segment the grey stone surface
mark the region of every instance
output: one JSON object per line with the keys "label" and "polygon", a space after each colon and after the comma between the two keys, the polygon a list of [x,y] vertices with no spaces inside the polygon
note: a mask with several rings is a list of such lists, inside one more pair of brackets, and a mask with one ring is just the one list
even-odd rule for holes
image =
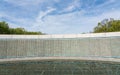
{"label": "grey stone surface", "polygon": [[0,61],[0,75],[120,75],[120,63],[110,62],[105,62],[99,61],[101,62],[95,61],[90,61],[68,60],[48,60],[44,61],[29,61],[15,62],[11,62],[1,63]]}

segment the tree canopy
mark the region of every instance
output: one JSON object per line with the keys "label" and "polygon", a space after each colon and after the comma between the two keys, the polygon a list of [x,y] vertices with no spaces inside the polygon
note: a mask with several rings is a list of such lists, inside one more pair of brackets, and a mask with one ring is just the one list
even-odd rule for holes
{"label": "tree canopy", "polygon": [[40,32],[31,32],[27,31],[23,28],[10,28],[8,24],[8,23],[5,22],[5,21],[1,21],[3,22],[0,22],[0,34],[22,34],[35,35],[42,35],[44,33]]}
{"label": "tree canopy", "polygon": [[110,19],[104,19],[101,23],[100,21],[96,27],[95,27],[93,32],[95,33],[108,32],[116,32],[120,31],[120,20],[116,20],[112,19],[108,20]]}

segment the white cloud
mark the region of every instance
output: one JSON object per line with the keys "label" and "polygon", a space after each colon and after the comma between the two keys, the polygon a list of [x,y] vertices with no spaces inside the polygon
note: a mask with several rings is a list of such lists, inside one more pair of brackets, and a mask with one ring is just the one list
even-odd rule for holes
{"label": "white cloud", "polygon": [[79,0],[74,0],[73,2],[68,5],[69,6],[62,10],[64,11],[61,12],[68,12],[74,10],[76,8],[80,8],[81,5]]}
{"label": "white cloud", "polygon": [[100,14],[97,16],[86,16],[85,17],[84,12],[77,12],[61,15],[55,15],[47,16],[43,19],[45,19],[44,21],[40,20],[39,19],[36,23],[31,29],[35,30],[39,30],[46,33],[51,34],[68,34],[72,33],[75,34],[73,33],[77,34],[79,33],[92,31],[92,30],[97,24],[99,22],[105,18],[111,18],[120,19],[119,17],[120,15],[119,13],[120,11],[109,11],[111,12],[106,12],[102,14]]}
{"label": "white cloud", "polygon": [[[103,3],[95,7],[95,8],[104,8],[108,6],[112,6],[113,4],[112,3],[117,2],[116,0],[107,0],[105,3]],[[115,6],[117,3],[115,3]],[[118,3],[119,3],[119,2]]]}
{"label": "white cloud", "polygon": [[63,34],[68,33],[72,33],[70,32],[75,33],[76,31],[80,32],[80,26],[84,26],[81,24],[83,24],[82,19],[78,18],[83,16],[80,16],[84,13],[81,11],[82,12],[68,13],[70,14],[59,15],[49,16],[45,17],[45,19],[46,20],[42,21],[39,19],[36,24],[32,27],[32,29],[37,30],[41,30],[46,33],[53,34],[51,33],[56,33],[60,34],[65,33]]}
{"label": "white cloud", "polygon": [[48,6],[48,10],[44,12],[42,11],[39,12],[38,17],[37,19],[41,20],[43,18],[48,14],[57,9],[49,7]]}
{"label": "white cloud", "polygon": [[68,7],[64,10],[67,11],[72,11],[75,7],[76,6],[72,5]]}
{"label": "white cloud", "polygon": [[6,21],[9,25],[10,23],[10,27],[16,28],[17,27],[21,27],[26,29],[27,28],[33,23],[33,20],[29,19],[22,18],[18,18],[5,13],[0,12],[1,21],[3,19],[7,19],[3,21]]}
{"label": "white cloud", "polygon": [[2,18],[3,17],[3,13],[0,12],[0,18]]}

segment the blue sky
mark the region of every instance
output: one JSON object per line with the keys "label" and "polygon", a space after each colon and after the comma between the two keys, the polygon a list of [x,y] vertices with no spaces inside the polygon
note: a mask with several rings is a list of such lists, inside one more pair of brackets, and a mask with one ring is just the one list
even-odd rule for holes
{"label": "blue sky", "polygon": [[106,18],[109,18],[120,19],[120,0],[0,0],[0,21],[5,21],[9,23],[10,25],[10,27],[21,27],[27,29],[25,30],[34,31],[40,31],[49,34],[77,34],[81,33],[86,32],[86,33],[92,31],[93,29],[97,24],[99,22]]}

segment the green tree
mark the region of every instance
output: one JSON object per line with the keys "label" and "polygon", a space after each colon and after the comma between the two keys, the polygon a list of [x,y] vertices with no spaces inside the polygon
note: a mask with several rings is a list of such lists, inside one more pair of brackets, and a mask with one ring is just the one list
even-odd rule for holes
{"label": "green tree", "polygon": [[99,22],[97,26],[95,27],[93,32],[95,33],[108,32],[115,32],[120,31],[120,20],[112,20],[114,19],[104,22],[106,23]]}
{"label": "green tree", "polygon": [[3,21],[4,22],[0,22],[0,34],[9,34],[9,27],[7,23]]}
{"label": "green tree", "polygon": [[31,32],[27,31],[23,28],[10,28],[8,24],[8,22],[7,24],[4,20],[3,22],[0,22],[0,34],[22,34],[35,35],[42,35],[44,33],[40,32]]}
{"label": "green tree", "polygon": [[24,28],[17,28],[15,29],[14,30],[15,34],[25,34],[25,32],[26,32]]}

